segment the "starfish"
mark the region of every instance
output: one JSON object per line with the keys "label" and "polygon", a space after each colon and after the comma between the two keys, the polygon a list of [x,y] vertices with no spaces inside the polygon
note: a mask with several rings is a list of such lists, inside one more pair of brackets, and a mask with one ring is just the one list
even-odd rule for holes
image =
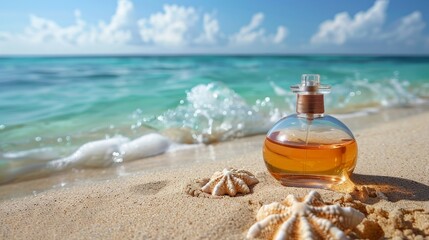
{"label": "starfish", "polygon": [[288,195],[284,201],[280,203],[276,202],[262,206],[257,214],[257,222],[251,226],[247,234],[247,238],[254,238],[263,235],[271,237],[276,240],[287,239],[349,239],[344,231],[354,229],[364,218],[364,214],[353,208],[349,207],[342,207],[338,205],[327,205],[323,202],[319,193],[315,191],[311,191],[304,199],[303,201],[299,201],[294,195]]}
{"label": "starfish", "polygon": [[206,184],[200,189],[206,193],[210,193],[214,196],[220,196],[226,194],[230,196],[234,196],[238,193],[242,193],[246,194],[250,192],[250,186],[255,184],[259,182],[255,176],[251,173],[247,171],[243,170],[239,170],[231,168],[226,168],[221,172],[215,172],[207,184]]}

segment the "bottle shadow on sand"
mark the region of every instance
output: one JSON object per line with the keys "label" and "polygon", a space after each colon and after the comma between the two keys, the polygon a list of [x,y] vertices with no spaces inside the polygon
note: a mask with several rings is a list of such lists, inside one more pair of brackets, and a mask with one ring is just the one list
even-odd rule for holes
{"label": "bottle shadow on sand", "polygon": [[366,175],[362,174],[353,174],[351,177],[352,181],[357,185],[368,186],[373,187],[385,194],[389,201],[396,202],[402,200],[425,201],[429,201],[429,186],[415,181],[403,178],[387,176]]}

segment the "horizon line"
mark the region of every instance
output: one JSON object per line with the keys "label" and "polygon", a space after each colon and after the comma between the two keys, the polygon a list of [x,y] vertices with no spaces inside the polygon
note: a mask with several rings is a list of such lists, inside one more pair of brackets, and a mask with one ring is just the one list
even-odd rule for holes
{"label": "horizon line", "polygon": [[408,53],[360,53],[356,54],[350,53],[295,53],[291,54],[285,53],[160,53],[156,54],[152,53],[146,54],[138,53],[134,54],[130,53],[118,54],[107,53],[93,54],[86,54],[81,54],[6,54],[4,55],[0,54],[0,58],[30,58],[34,57],[47,58],[56,58],[79,57],[86,57],[90,58],[103,57],[208,57],[212,56],[217,57],[250,57],[254,56],[263,57],[295,57],[318,56],[331,56],[354,57],[429,57],[429,53],[414,54]]}

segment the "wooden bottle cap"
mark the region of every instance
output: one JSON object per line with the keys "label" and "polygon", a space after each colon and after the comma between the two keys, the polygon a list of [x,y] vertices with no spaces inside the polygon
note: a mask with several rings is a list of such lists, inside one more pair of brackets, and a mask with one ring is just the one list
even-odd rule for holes
{"label": "wooden bottle cap", "polygon": [[311,114],[320,114],[324,113],[324,95],[322,94],[298,94],[297,97],[297,101],[296,110],[298,114],[304,113]]}

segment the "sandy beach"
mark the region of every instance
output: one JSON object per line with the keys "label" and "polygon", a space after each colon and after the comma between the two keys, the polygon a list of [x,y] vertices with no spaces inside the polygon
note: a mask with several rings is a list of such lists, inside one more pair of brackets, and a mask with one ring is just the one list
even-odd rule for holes
{"label": "sandy beach", "polygon": [[[32,186],[42,186],[47,179],[41,179],[0,186],[0,192],[3,196],[0,205],[0,238],[5,239],[217,239],[244,239],[248,229],[255,221],[255,215],[261,205],[284,199],[289,194],[304,197],[311,189],[285,187],[276,182],[267,172],[261,154],[261,146],[264,136],[256,136],[208,146],[199,151],[187,150],[175,153],[175,157],[184,159],[180,165],[172,165],[168,168],[153,168],[149,171],[142,170],[142,165],[168,158],[168,154],[161,156],[125,164],[124,168],[135,170],[131,173],[113,178],[103,178],[39,192],[28,195],[18,195],[11,199],[3,195]],[[413,116],[378,125],[355,132],[359,147],[359,158],[352,179],[360,190],[348,195],[326,190],[317,190],[326,202],[355,207],[364,212],[366,217],[356,230],[360,235],[352,235],[372,239],[383,238],[412,239],[423,239],[429,237],[429,144],[429,113],[422,113]],[[253,187],[251,194],[232,197],[213,198],[207,195],[192,196],[188,193],[195,189],[196,179],[208,178],[216,171],[220,171],[226,167],[242,168],[254,173],[260,182]],[[101,175],[107,170],[92,170],[84,174]],[[222,151],[236,153],[222,155]],[[211,154],[217,154],[215,162]],[[68,173],[69,177],[80,173]],[[53,176],[59,179],[65,176]]]}
{"label": "sandy beach", "polygon": [[407,2],[384,0],[350,2],[338,0],[305,2],[301,1],[276,1],[269,4],[262,1],[155,1],[113,0],[104,4],[94,1],[46,1],[3,1],[0,11],[0,63],[0,239],[66,239],[184,239],[188,240],[261,239],[289,240],[302,239],[360,239],[429,240],[429,0],[414,0]]}

